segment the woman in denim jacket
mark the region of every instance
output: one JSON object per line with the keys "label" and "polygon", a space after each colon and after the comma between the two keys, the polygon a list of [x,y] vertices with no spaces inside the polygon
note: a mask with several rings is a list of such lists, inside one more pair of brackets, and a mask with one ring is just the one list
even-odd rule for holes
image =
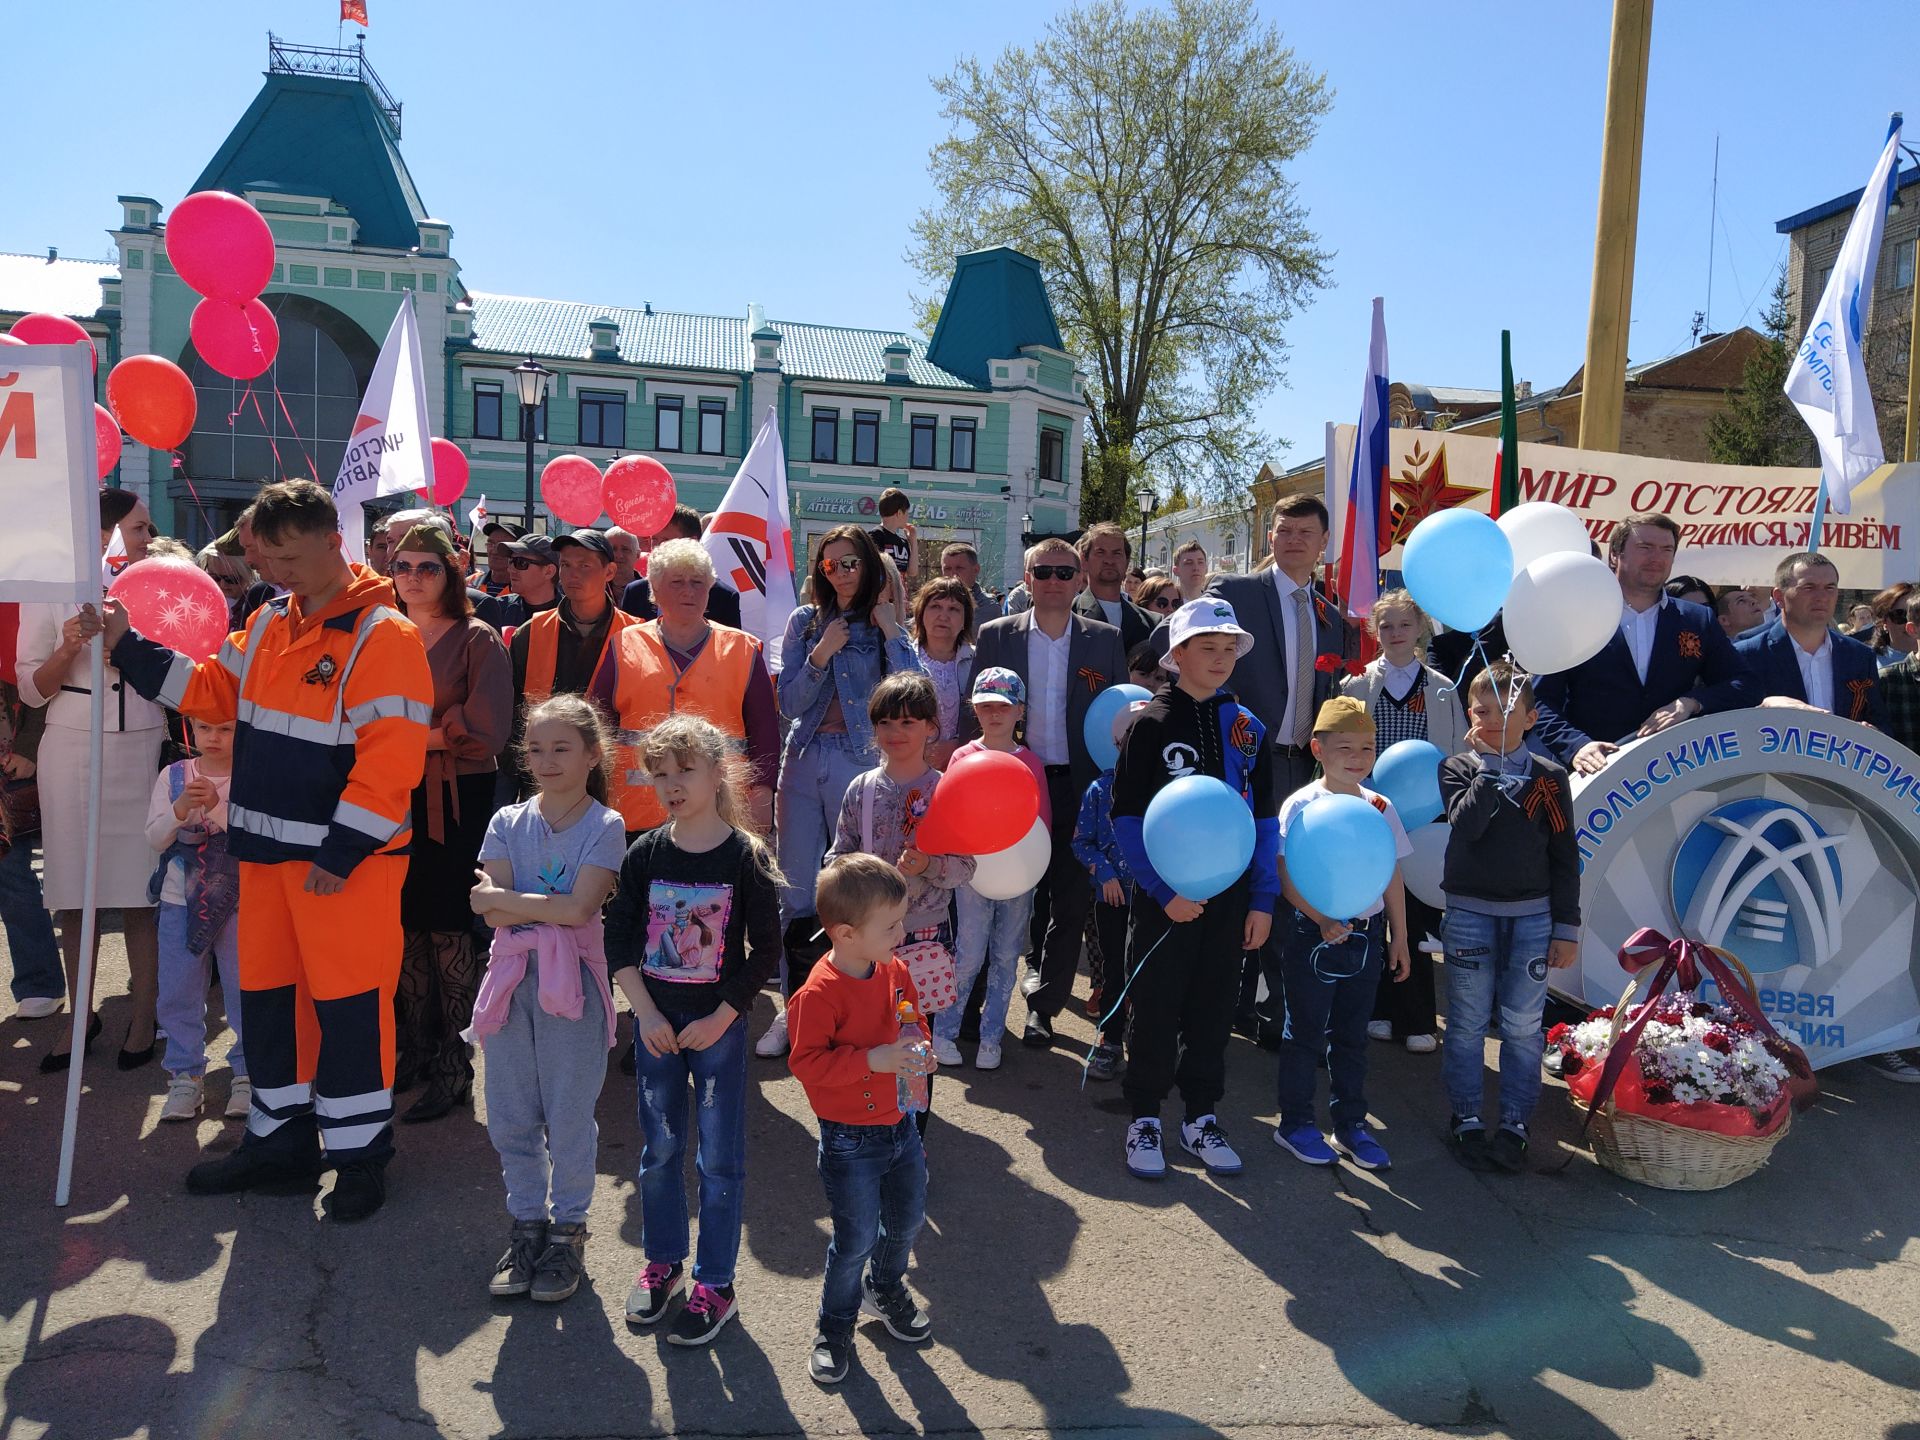
{"label": "woman in denim jacket", "polygon": [[[779,897],[786,958],[785,990],[790,995],[824,947],[814,943],[813,884],[834,834],[844,794],[852,779],[878,762],[867,708],[869,694],[885,674],[924,669],[888,592],[888,578],[877,549],[863,528],[851,525],[834,528],[823,538],[808,581],[808,600],[791,615],[783,640],[779,700],[786,727],[776,805],[779,864],[789,880]],[[788,1049],[786,1021],[782,1013],[755,1047],[760,1056],[778,1056]]]}

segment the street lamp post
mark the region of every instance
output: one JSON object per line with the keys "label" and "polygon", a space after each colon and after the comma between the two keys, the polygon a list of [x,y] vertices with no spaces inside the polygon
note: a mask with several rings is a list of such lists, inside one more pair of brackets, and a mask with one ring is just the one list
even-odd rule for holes
{"label": "street lamp post", "polygon": [[1140,510],[1140,543],[1138,564],[1144,570],[1148,564],[1147,553],[1148,527],[1149,519],[1156,505],[1156,498],[1151,491],[1141,491],[1137,497]]}
{"label": "street lamp post", "polygon": [[533,530],[535,500],[534,495],[535,480],[534,447],[537,414],[546,397],[547,388],[553,374],[530,357],[514,369],[521,408],[522,431],[525,444],[525,501],[524,524],[529,533]]}

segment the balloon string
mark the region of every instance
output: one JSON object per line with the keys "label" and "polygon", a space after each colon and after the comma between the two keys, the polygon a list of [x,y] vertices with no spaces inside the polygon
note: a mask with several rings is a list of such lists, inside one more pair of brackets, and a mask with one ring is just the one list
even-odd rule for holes
{"label": "balloon string", "polygon": [[271,423],[266,416],[255,391],[249,381],[246,398],[250,399],[263,427],[263,434],[269,441],[270,448],[275,458],[277,475],[283,480],[288,478],[284,462],[278,450]]}
{"label": "balloon string", "polygon": [[292,433],[308,465],[310,477],[317,483],[321,483],[317,467],[312,455],[308,450],[282,394],[275,383],[272,389],[281,412],[285,417]]}
{"label": "balloon string", "polygon": [[[1169,927],[1132,969],[1120,993],[1115,999],[1111,1008],[1098,1024],[1098,1033],[1102,1034],[1120,1011],[1134,982],[1143,971],[1147,963],[1164,942],[1174,933],[1176,926],[1170,924]],[[1085,1089],[1088,1071],[1092,1058],[1092,1049],[1083,1059],[1080,1088]]]}
{"label": "balloon string", "polygon": [[210,543],[218,538],[220,533],[214,526],[212,521],[194,486],[183,455],[178,449],[168,451],[172,462],[172,468],[178,471],[206,528]]}

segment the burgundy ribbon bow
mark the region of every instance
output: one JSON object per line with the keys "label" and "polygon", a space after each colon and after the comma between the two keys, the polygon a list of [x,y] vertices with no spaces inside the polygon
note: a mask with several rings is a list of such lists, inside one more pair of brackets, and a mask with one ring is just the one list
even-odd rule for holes
{"label": "burgundy ribbon bow", "polygon": [[1582,1133],[1609,1099],[1627,1063],[1632,1059],[1638,1037],[1652,1015],[1653,1002],[1672,981],[1683,990],[1696,991],[1703,973],[1715,981],[1724,1002],[1761,1035],[1767,1048],[1786,1064],[1791,1074],[1785,1089],[1796,1110],[1803,1109],[1817,1096],[1818,1087],[1803,1049],[1779,1035],[1747,987],[1713,948],[1683,937],[1670,939],[1653,927],[1641,927],[1616,952],[1621,965],[1631,976],[1659,966],[1640,997],[1640,1010],[1623,1029],[1606,1056]]}

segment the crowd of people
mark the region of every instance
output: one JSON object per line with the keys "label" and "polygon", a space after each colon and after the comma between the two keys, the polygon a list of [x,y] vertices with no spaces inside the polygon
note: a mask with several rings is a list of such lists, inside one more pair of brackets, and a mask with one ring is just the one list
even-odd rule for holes
{"label": "crowd of people", "polygon": [[[364,1219],[384,1202],[395,1122],[431,1123],[469,1104],[482,1049],[487,1131],[500,1156],[511,1228],[489,1292],[562,1301],[580,1284],[608,1050],[637,1086],[644,1262],[626,1303],[633,1324],[660,1323],[684,1293],[669,1339],[702,1345],[735,1316],[750,1053],[786,1058],[820,1120],[819,1166],[832,1225],[811,1373],[838,1381],[863,1310],[908,1344],[931,1333],[903,1278],[923,1213],[934,1072],[1001,1067],[1006,1040],[1053,1048],[1085,957],[1095,1031],[1084,1074],[1120,1086],[1131,1114],[1116,1154],[1141,1179],[1168,1174],[1161,1108],[1179,1091],[1178,1146],[1217,1176],[1244,1168],[1219,1115],[1234,1030],[1276,1052],[1277,1146],[1306,1165],[1392,1163],[1366,1116],[1368,1043],[1435,1052],[1443,974],[1449,1039],[1437,1081],[1457,1158],[1477,1170],[1524,1172],[1550,970],[1574,962],[1580,923],[1570,776],[1597,774],[1621,745],[1703,713],[1759,704],[1831,711],[1920,745],[1920,670],[1904,585],[1875,598],[1861,639],[1835,628],[1840,577],[1824,556],[1785,556],[1765,594],[1673,576],[1681,531],[1666,515],[1631,515],[1609,538],[1622,612],[1616,640],[1571,672],[1529,677],[1501,658],[1498,620],[1478,637],[1438,634],[1405,590],[1382,594],[1362,632],[1318,582],[1328,515],[1311,496],[1275,506],[1259,571],[1216,575],[1192,542],[1161,572],[1141,571],[1119,526],[1035,539],[1005,600],[983,588],[972,545],[924,556],[899,491],[881,497],[879,528],[834,528],[817,545],[776,659],[746,631],[684,505],[655,536],[591,529],[547,536],[493,520],[470,545],[441,511],[403,510],[375,527],[365,567],[345,561],[327,492],[295,480],[266,486],[229,535],[193,555],[229,598],[233,634],[199,663],[137,632],[118,603],[0,609],[0,768],[6,775],[0,898],[21,1019],[57,1015],[78,983],[82,875],[93,861],[99,908],[119,912],[132,981],[121,1068],[161,1061],[165,1122],[192,1120],[207,1106],[208,985],[217,974],[232,1038],[224,1114],[246,1122],[243,1140],[187,1172],[189,1192],[226,1193],[334,1173],[332,1219]],[[1367,785],[1379,752],[1408,738],[1438,746],[1448,839],[1441,909],[1408,894],[1399,873],[1361,914],[1322,915],[1288,876],[1287,837],[1328,796],[1360,797],[1386,816],[1402,859],[1411,852],[1394,806]],[[1014,755],[1032,774],[1049,847],[1044,875],[1014,896],[975,890],[976,857],[922,851],[916,832],[949,765],[981,749]],[[1257,841],[1246,871],[1216,895],[1185,897],[1156,870],[1142,822],[1163,788],[1193,774],[1220,779],[1248,805]],[[90,641],[104,634],[108,699],[98,843],[85,853]],[[134,561],[171,549],[131,491],[101,493],[101,545]],[[1126,681],[1153,693],[1118,713],[1109,752],[1087,733],[1100,691]],[[1497,1109],[1485,1103],[1481,1040],[1501,1040]],[[699,1173],[699,1239],[692,1245],[683,1171],[690,1150]],[[755,995],[778,982],[772,1025],[748,1035]],[[1873,1061],[1891,1079],[1920,1082],[1920,1054]],[[40,1059],[46,1073],[72,1064],[64,1029]],[[1330,1139],[1315,1096],[1321,1067],[1329,1072]]]}

